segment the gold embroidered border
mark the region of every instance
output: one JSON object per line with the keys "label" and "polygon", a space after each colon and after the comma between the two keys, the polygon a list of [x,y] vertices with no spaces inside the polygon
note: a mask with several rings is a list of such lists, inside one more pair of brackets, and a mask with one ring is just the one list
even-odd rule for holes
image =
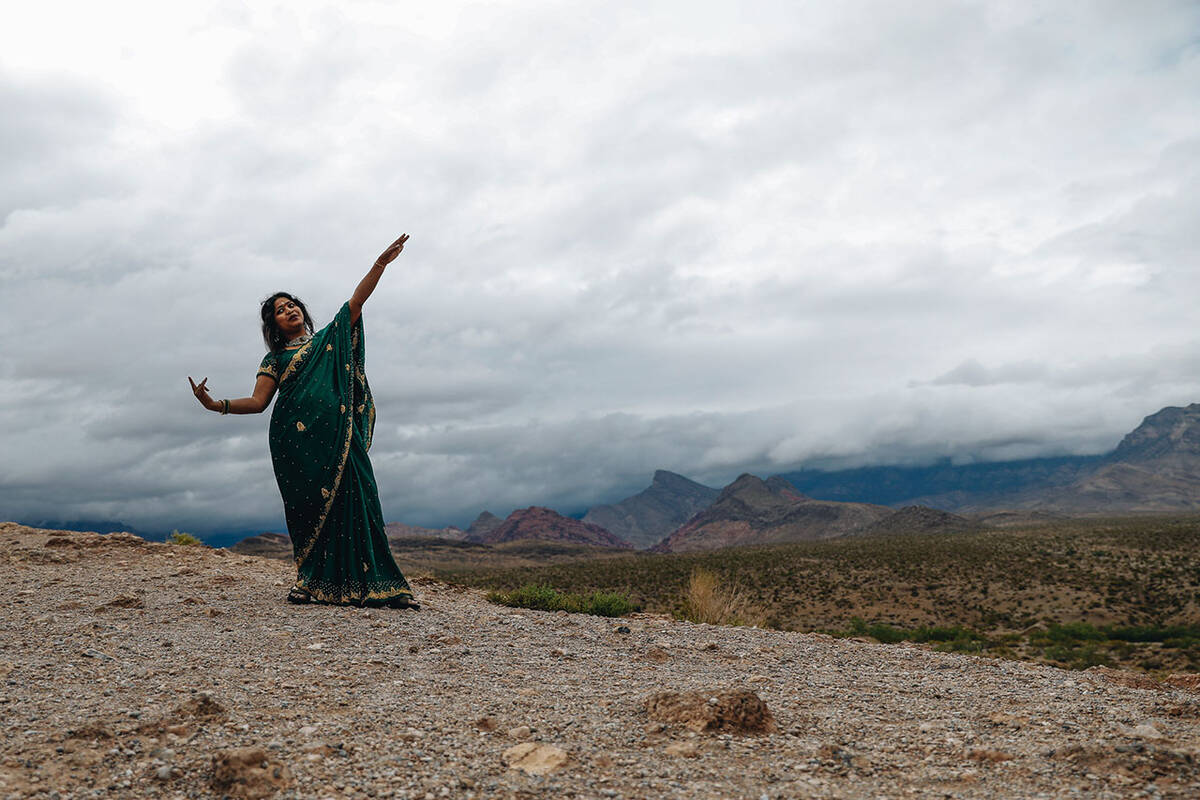
{"label": "gold embroidered border", "polygon": [[301,567],[315,546],[321,533],[332,505],[337,495],[341,480],[343,476],[352,438],[353,428],[353,418],[347,418],[346,433],[344,444],[332,489],[329,492],[323,509],[313,534],[307,545],[297,558],[297,568]]}
{"label": "gold embroidered border", "polygon": [[305,343],[291,358],[281,377],[278,379],[280,384],[290,376],[298,367],[311,350],[315,338]]}
{"label": "gold embroidered border", "polygon": [[296,586],[308,592],[320,602],[340,605],[357,604],[373,601],[383,601],[403,598],[415,601],[414,593],[402,583],[393,581],[368,582],[366,596],[353,593],[346,593],[345,587],[322,580],[305,581],[298,578]]}

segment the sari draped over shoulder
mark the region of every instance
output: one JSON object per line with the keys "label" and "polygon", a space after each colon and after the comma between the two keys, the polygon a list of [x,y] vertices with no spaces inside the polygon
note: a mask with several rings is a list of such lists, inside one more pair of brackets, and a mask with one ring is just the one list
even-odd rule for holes
{"label": "sari draped over shoulder", "polygon": [[348,302],[329,324],[298,350],[267,354],[258,371],[277,380],[277,393],[270,423],[269,441],[274,470],[282,497],[297,568],[297,586],[324,603],[360,605],[404,604],[413,600],[412,591],[388,548],[376,481],[368,456],[376,415],[365,373],[365,337],[361,318],[352,324]]}

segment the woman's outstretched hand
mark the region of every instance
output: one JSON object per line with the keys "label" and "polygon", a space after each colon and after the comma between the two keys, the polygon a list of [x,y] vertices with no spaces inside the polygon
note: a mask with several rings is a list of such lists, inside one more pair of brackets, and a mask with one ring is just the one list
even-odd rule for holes
{"label": "woman's outstretched hand", "polygon": [[209,410],[215,410],[216,402],[212,399],[207,390],[206,385],[207,378],[206,377],[198,384],[194,382],[192,378],[188,376],[189,383],[195,396],[204,407]]}
{"label": "woman's outstretched hand", "polygon": [[404,245],[409,238],[409,234],[403,234],[384,251],[374,263],[378,266],[387,266],[402,252]]}

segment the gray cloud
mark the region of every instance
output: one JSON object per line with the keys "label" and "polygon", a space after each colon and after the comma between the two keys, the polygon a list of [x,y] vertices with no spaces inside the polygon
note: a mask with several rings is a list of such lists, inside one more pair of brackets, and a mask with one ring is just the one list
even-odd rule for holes
{"label": "gray cloud", "polygon": [[1043,5],[967,3],[756,5],[738,10],[656,2],[595,11],[530,4],[430,7],[402,19],[369,4],[287,6],[268,13],[218,5],[155,31],[159,61],[139,61],[148,32],[122,32],[137,69],[98,50],[74,64],[58,49],[14,49],[0,80],[0,208],[0,356],[0,440],[11,457],[0,462],[0,517],[117,517],[142,526],[203,530],[281,525],[265,440],[266,418],[216,418],[195,406],[185,376],[206,377],[219,397],[247,394],[261,353],[256,302],[281,287],[304,296],[319,323],[329,319],[381,248],[403,229],[414,238],[366,308],[368,371],[380,411],[373,457],[389,519],[440,525],[536,502],[575,511],[641,489],[660,466],[718,485],[742,472],[950,458],[962,461],[1102,451],[1159,406],[1196,400],[1200,352],[1189,326],[1200,277],[1194,268],[1200,116],[1193,101],[1200,55],[1187,34],[1200,20],[1194,3]]}

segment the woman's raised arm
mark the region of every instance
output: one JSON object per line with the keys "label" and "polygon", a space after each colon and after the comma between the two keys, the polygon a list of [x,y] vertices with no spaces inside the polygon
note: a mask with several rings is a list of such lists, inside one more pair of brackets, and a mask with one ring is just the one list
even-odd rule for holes
{"label": "woman's raised arm", "polygon": [[266,375],[258,375],[251,397],[223,400],[216,400],[211,397],[206,387],[206,377],[197,385],[189,375],[188,379],[195,396],[206,409],[221,413],[244,414],[254,414],[263,412],[270,403],[276,389],[276,380]]}
{"label": "woman's raised arm", "polygon": [[399,255],[409,237],[408,234],[403,234],[382,253],[369,271],[359,283],[349,301],[352,324],[360,318],[363,305],[373,292],[384,271],[385,267]]}

